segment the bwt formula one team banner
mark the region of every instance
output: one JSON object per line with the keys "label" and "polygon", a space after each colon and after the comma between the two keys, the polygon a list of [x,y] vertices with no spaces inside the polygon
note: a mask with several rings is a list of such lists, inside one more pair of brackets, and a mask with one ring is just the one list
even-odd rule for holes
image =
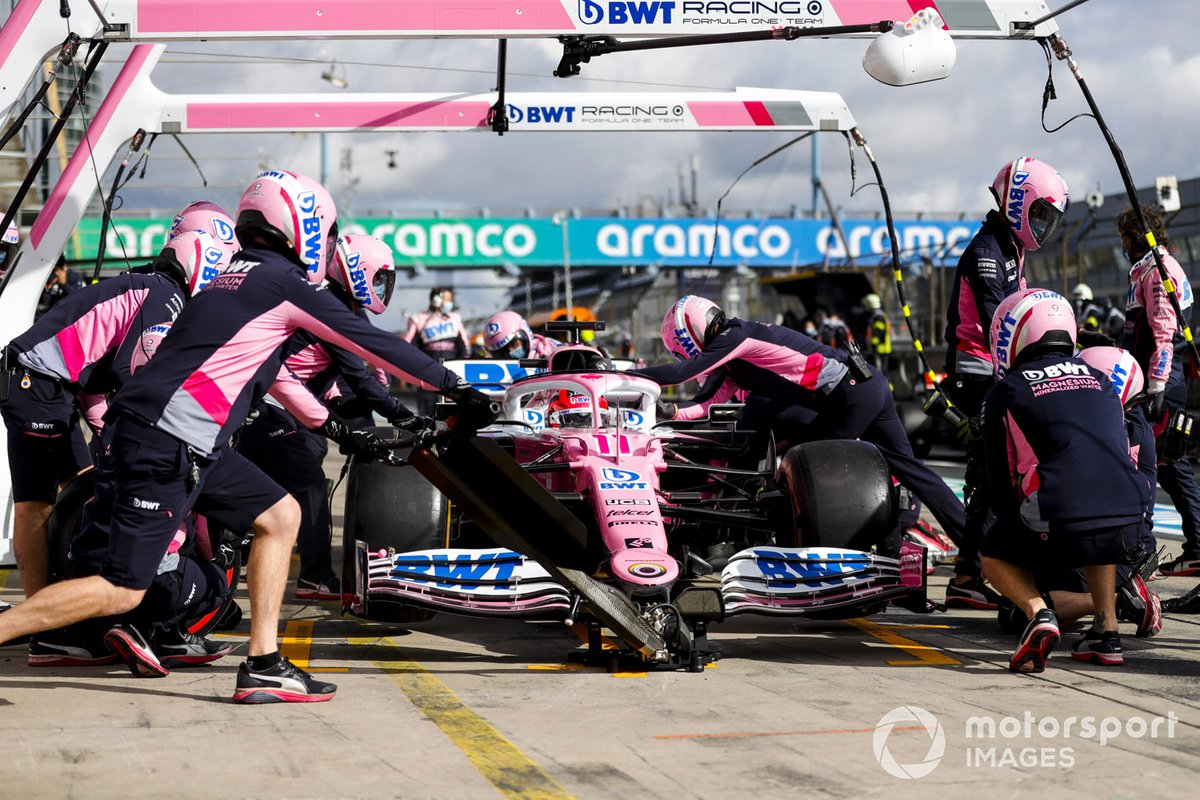
{"label": "bwt formula one team banner", "polygon": [[[343,233],[365,233],[377,236],[392,247],[398,267],[455,268],[538,267],[561,266],[566,256],[573,266],[637,266],[682,267],[707,265],[711,254],[714,265],[771,268],[847,262],[847,254],[867,261],[886,258],[890,248],[886,226],[879,220],[846,219],[842,223],[845,242],[828,220],[794,219],[747,219],[715,221],[711,219],[642,219],[591,217],[565,220],[515,218],[419,219],[360,218],[341,222]],[[927,258],[941,264],[953,264],[978,227],[975,222],[926,220],[895,223],[904,259]],[[117,219],[108,232],[108,260],[152,258],[162,247],[170,221]],[[99,235],[99,220],[85,218],[67,249],[68,258],[94,259]]]}

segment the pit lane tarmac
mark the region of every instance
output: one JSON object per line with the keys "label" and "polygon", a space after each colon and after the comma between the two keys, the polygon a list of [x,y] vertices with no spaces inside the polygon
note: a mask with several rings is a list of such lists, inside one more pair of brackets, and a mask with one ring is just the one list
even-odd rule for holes
{"label": "pit lane tarmac", "polygon": [[[0,647],[0,797],[536,798],[764,798],[965,795],[976,797],[1190,797],[1200,762],[1200,617],[1170,616],[1158,637],[1139,640],[1123,625],[1126,666],[1107,669],[1070,660],[1068,632],[1042,676],[1011,675],[1005,668],[1013,641],[986,611],[920,615],[892,610],[865,620],[822,622],[743,616],[710,628],[710,640],[723,657],[703,672],[615,672],[567,663],[567,653],[582,647],[578,634],[558,624],[468,619],[442,615],[407,627],[338,617],[337,604],[285,603],[284,650],[294,661],[340,686],[330,703],[243,707],[230,702],[237,664],[244,658],[248,621],[227,635],[235,653],[211,666],[176,670],[164,679],[133,679],[124,668],[28,668],[23,647]],[[1179,578],[1154,583],[1164,597],[1182,594],[1196,581]],[[19,601],[16,576],[5,569],[0,598]],[[939,600],[949,573],[942,567],[930,583]]]}

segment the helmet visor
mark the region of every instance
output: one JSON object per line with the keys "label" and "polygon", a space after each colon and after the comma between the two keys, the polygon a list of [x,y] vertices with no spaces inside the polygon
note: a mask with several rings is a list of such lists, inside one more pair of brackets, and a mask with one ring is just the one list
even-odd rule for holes
{"label": "helmet visor", "polygon": [[1063,212],[1051,203],[1042,198],[1038,198],[1031,205],[1028,214],[1030,231],[1039,246],[1045,243],[1053,234],[1057,228],[1064,214]]}
{"label": "helmet visor", "polygon": [[374,294],[381,302],[384,307],[388,306],[394,290],[396,274],[394,270],[388,269],[385,270],[381,269],[376,272],[373,278],[372,286],[372,290]]}
{"label": "helmet visor", "polygon": [[550,425],[553,427],[566,428],[593,428],[593,423],[592,414],[590,409],[583,410],[566,410],[554,412],[550,416]]}

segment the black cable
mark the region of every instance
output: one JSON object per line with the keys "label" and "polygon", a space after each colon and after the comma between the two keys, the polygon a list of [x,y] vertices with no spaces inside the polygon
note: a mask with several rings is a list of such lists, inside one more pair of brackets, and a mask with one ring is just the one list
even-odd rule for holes
{"label": "black cable", "polygon": [[[95,44],[88,55],[88,60],[82,76],[78,81],[63,107],[61,116],[57,117],[46,137],[42,147],[35,157],[3,218],[0,222],[0,230],[5,230],[15,217],[36,178],[38,172],[42,169],[66,122],[85,93],[88,84],[92,78],[108,47],[108,41],[101,41]],[[0,280],[0,295],[2,295],[16,269],[9,268]]]}
{"label": "black cable", "polygon": [[708,265],[713,266],[718,239],[723,201],[742,178],[755,167],[795,144],[813,135],[814,131],[808,131],[790,140],[757,159],[744,169],[732,182],[718,199],[716,205],[716,218],[714,222],[714,231],[712,248]]}
{"label": "black cable", "polygon": [[1115,161],[1133,211],[1142,230],[1164,290],[1175,314],[1177,322],[1193,360],[1193,366],[1200,368],[1200,353],[1190,328],[1183,314],[1174,282],[1168,274],[1164,260],[1158,250],[1156,238],[1150,228],[1138,199],[1136,190],[1122,151],[1104,120],[1096,102],[1082,75],[1070,49],[1060,35],[1056,33],[1047,40],[1057,59],[1066,61],[1105,140]]}
{"label": "black cable", "polygon": [[4,147],[13,136],[19,131],[34,108],[38,106],[55,80],[59,69],[73,60],[81,41],[78,35],[72,33],[67,36],[62,45],[58,56],[42,84],[36,92],[34,96],[0,138],[0,150]]}
{"label": "black cable", "polygon": [[1038,40],[1043,49],[1047,63],[1048,76],[1043,92],[1041,115],[1041,126],[1046,133],[1055,133],[1064,128],[1073,121],[1082,117],[1094,117],[1091,113],[1082,112],[1071,117],[1064,122],[1052,129],[1046,127],[1045,117],[1049,102],[1057,98],[1053,80],[1053,60],[1051,48],[1045,40]]}
{"label": "black cable", "polygon": [[[92,277],[92,283],[98,282],[107,247],[107,232],[117,195],[123,184],[121,180],[133,154],[139,150],[146,134],[143,129],[139,129],[135,134],[130,143],[125,156],[119,165],[113,183],[113,187],[108,198],[104,198],[101,186],[102,210],[102,216],[95,264]],[[136,173],[136,166],[130,176],[130,180]]]}

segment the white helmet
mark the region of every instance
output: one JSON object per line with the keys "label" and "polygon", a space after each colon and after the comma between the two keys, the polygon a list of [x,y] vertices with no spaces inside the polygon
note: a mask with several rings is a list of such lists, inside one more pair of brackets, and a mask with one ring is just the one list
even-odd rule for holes
{"label": "white helmet", "polygon": [[1088,302],[1094,299],[1093,290],[1085,283],[1077,283],[1071,291],[1070,295],[1071,301]]}

